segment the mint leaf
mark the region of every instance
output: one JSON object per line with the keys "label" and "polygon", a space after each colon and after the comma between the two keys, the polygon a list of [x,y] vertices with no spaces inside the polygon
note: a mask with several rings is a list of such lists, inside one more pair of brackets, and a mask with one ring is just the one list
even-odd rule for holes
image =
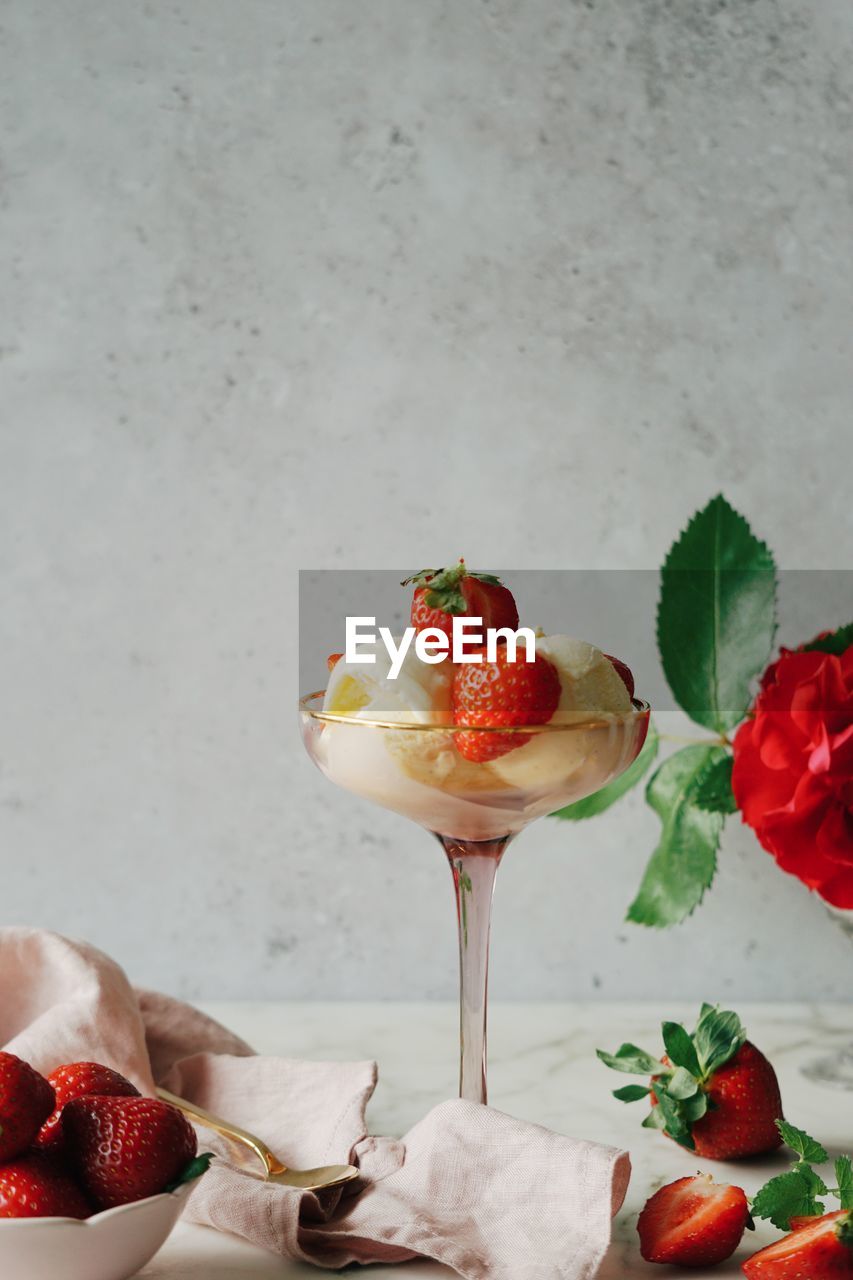
{"label": "mint leaf", "polygon": [[735,1055],[746,1040],[746,1032],[737,1014],[711,1007],[701,1015],[693,1038],[700,1064],[702,1077],[706,1079]]}
{"label": "mint leaf", "polygon": [[755,537],[745,519],[733,509],[721,494],[695,515],[667,555],[661,573],[661,588],[657,619],[658,645],[666,677],[677,702],[695,722],[723,734],[742,720],[751,701],[750,681],[767,665],[775,631],[775,562],[767,546]]}
{"label": "mint leaf", "polygon": [[693,794],[693,801],[699,808],[712,812],[728,815],[737,811],[732,785],[733,757],[728,754],[709,763],[697,778]]}
{"label": "mint leaf", "polygon": [[697,1077],[701,1074],[698,1057],[691,1036],[681,1024],[672,1022],[664,1022],[662,1026],[662,1033],[667,1055],[675,1067],[683,1067],[693,1075]]}
{"label": "mint leaf", "polygon": [[824,1181],[821,1177],[809,1164],[801,1163],[795,1166],[795,1172],[799,1173],[802,1178],[807,1182],[813,1195],[825,1195],[829,1194],[829,1189]]}
{"label": "mint leaf", "polygon": [[665,1072],[666,1068],[661,1061],[630,1043],[625,1043],[613,1055],[602,1050],[596,1050],[598,1058],[606,1065],[612,1069],[630,1074],[652,1075],[661,1072]]}
{"label": "mint leaf", "polygon": [[853,644],[853,622],[826,636],[814,640],[802,646],[805,651],[819,651],[840,656]]}
{"label": "mint leaf", "polygon": [[613,1091],[613,1097],[625,1103],[631,1103],[642,1099],[649,1096],[650,1092],[649,1086],[637,1085],[628,1085]]}
{"label": "mint leaf", "polygon": [[811,1164],[824,1164],[828,1159],[828,1155],[823,1146],[803,1131],[783,1120],[779,1119],[776,1124],[784,1143],[800,1157],[801,1161]]}
{"label": "mint leaf", "polygon": [[556,811],[549,816],[561,819],[576,821],[595,816],[603,812],[641,780],[649,769],[657,754],[659,743],[657,732],[654,725],[650,723],[645,743],[637,757],[629,767],[619,776],[594,793]]}
{"label": "mint leaf", "polygon": [[182,1185],[195,1180],[205,1173],[214,1157],[213,1153],[208,1152],[194,1157],[173,1182],[165,1188],[165,1192],[172,1192]]}
{"label": "mint leaf", "polygon": [[684,748],[668,759],[658,769],[647,786],[646,799],[661,819],[663,826],[659,842],[649,862],[637,896],[628,911],[627,919],[637,924],[660,928],[681,922],[696,909],[713,879],[716,869],[716,853],[723,822],[722,816],[697,808],[692,801],[692,790],[698,776],[707,764],[724,755],[723,747],[699,745]]}
{"label": "mint leaf", "polygon": [[752,1202],[752,1216],[768,1220],[782,1231],[788,1231],[792,1217],[824,1213],[824,1205],[816,1199],[811,1182],[798,1170],[793,1170],[771,1179],[758,1193]]}
{"label": "mint leaf", "polygon": [[849,1156],[842,1156],[835,1161],[835,1174],[837,1183],[836,1194],[839,1200],[841,1208],[848,1210],[853,1209],[853,1162]]}

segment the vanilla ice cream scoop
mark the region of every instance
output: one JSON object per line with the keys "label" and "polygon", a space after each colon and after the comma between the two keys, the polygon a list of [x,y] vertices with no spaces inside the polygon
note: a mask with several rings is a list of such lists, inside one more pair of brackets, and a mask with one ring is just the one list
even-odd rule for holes
{"label": "vanilla ice cream scoop", "polygon": [[394,680],[390,676],[392,660],[385,645],[377,645],[374,650],[375,664],[347,663],[343,657],[338,660],[330,675],[322,710],[333,714],[362,718],[407,722],[446,724],[451,722],[450,691],[453,667],[449,661],[433,664],[422,662],[411,646],[406,652],[400,671]]}
{"label": "vanilla ice cream scoop", "polygon": [[[561,692],[557,708],[549,723],[556,724],[627,715],[632,709],[631,699],[622,680],[607,657],[596,647],[584,641],[563,635],[537,637],[536,652],[553,663],[559,675]],[[527,743],[492,761],[492,770],[507,784],[528,788],[551,788],[562,779],[569,779],[577,770],[598,768],[594,755],[601,745],[601,734],[594,731],[587,735],[581,728],[571,732],[544,732],[532,735]]]}
{"label": "vanilla ice cream scoop", "polygon": [[557,669],[560,678],[561,697],[552,721],[583,719],[598,715],[623,715],[630,712],[632,704],[626,686],[610,661],[603,652],[588,642],[564,635],[553,635],[537,639],[536,652],[549,659]]}

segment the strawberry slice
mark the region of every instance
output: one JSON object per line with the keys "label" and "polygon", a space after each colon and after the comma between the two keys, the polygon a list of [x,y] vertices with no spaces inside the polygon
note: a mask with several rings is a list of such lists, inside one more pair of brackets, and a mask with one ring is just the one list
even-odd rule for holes
{"label": "strawberry slice", "polygon": [[853,1277],[853,1213],[840,1209],[808,1223],[750,1257],[742,1266],[743,1273],[751,1280],[833,1280],[838,1277]]}
{"label": "strawberry slice", "polygon": [[664,1187],[649,1199],[639,1218],[638,1229],[642,1257],[647,1261],[689,1267],[702,1267],[715,1265],[729,1258],[739,1245],[750,1218],[746,1195],[741,1188],[715,1183],[709,1175],[698,1175],[681,1179]]}

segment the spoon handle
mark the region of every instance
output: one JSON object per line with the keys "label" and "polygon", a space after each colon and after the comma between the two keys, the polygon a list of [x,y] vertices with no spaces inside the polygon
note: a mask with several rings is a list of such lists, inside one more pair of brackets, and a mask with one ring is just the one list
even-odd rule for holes
{"label": "spoon handle", "polygon": [[161,1088],[156,1088],[157,1097],[178,1109],[189,1119],[209,1129],[250,1149],[262,1162],[268,1177],[275,1172],[283,1172],[284,1168],[260,1139],[253,1134]]}

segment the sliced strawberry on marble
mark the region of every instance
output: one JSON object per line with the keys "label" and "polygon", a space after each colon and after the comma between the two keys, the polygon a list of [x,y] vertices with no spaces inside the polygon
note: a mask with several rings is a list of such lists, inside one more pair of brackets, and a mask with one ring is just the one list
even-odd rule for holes
{"label": "sliced strawberry on marble", "polygon": [[842,1277],[853,1277],[853,1214],[847,1210],[839,1210],[809,1221],[804,1225],[750,1257],[741,1267],[748,1280],[835,1280]]}
{"label": "sliced strawberry on marble", "polygon": [[737,1248],[747,1227],[751,1222],[747,1197],[741,1188],[715,1183],[710,1175],[700,1175],[683,1178],[662,1188],[650,1198],[640,1215],[637,1226],[642,1257],[650,1262],[697,1268],[715,1265],[729,1258]]}

